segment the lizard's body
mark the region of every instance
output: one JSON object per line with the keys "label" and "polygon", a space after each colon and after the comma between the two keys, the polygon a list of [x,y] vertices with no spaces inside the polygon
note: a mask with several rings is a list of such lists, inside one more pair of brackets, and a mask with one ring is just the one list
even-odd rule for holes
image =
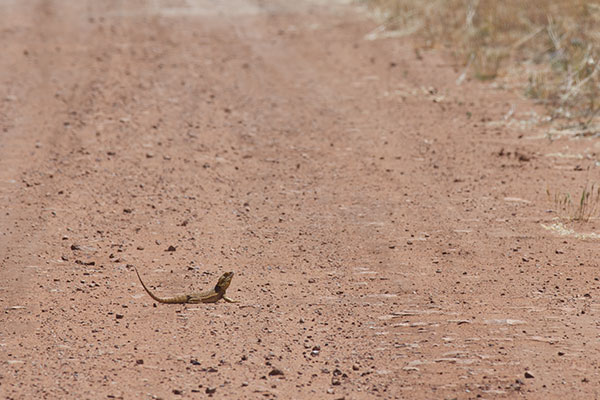
{"label": "lizard's body", "polygon": [[192,304],[201,303],[212,303],[216,302],[222,298],[226,301],[232,303],[236,302],[225,295],[226,291],[230,284],[234,274],[233,272],[226,272],[220,277],[218,282],[213,289],[207,290],[203,292],[194,293],[185,295],[181,295],[167,298],[161,298],[153,294],[146,286],[142,280],[136,268],[134,267],[137,275],[145,291],[156,301],[160,303],[175,304],[184,304],[188,303]]}

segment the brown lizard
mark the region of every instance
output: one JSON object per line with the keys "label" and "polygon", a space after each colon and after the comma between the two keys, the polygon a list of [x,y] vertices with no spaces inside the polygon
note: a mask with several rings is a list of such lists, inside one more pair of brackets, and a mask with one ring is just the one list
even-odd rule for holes
{"label": "brown lizard", "polygon": [[239,302],[229,298],[225,295],[226,291],[230,284],[234,274],[233,272],[227,272],[222,275],[214,288],[203,292],[189,294],[166,298],[160,298],[153,294],[146,286],[142,280],[136,268],[134,267],[137,275],[145,291],[156,301],[160,303],[175,304],[184,304],[189,303],[193,304],[198,303],[212,303],[216,302],[222,298],[226,301],[232,303]]}

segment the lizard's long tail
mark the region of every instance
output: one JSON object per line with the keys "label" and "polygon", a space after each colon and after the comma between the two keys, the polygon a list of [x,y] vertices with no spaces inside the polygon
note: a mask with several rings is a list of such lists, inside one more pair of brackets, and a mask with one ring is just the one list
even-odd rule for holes
{"label": "lizard's long tail", "polygon": [[187,303],[188,299],[188,296],[184,295],[185,296],[180,296],[169,298],[162,298],[158,297],[151,292],[146,286],[142,280],[140,275],[136,267],[134,265],[134,269],[139,279],[142,286],[145,290],[151,297],[151,298],[160,303],[176,304],[180,304]]}

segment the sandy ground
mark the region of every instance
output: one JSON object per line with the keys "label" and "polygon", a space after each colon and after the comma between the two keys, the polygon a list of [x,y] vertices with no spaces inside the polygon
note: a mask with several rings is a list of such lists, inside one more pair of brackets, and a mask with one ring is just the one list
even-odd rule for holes
{"label": "sandy ground", "polygon": [[[576,194],[587,181],[598,181],[598,139],[547,136],[548,127],[533,124],[540,110],[513,91],[478,82],[455,83],[462,71],[439,51],[416,52],[409,39],[364,39],[377,26],[359,7],[340,3],[273,0],[1,1],[0,6],[0,249],[0,398],[16,399],[277,398],[290,399],[598,398],[600,394],[599,353],[600,294],[598,240],[578,234],[600,230],[597,220],[561,231],[545,189]],[[134,265],[159,296],[182,294],[211,287],[225,270],[236,274],[227,294],[241,303],[156,305],[136,280]]]}

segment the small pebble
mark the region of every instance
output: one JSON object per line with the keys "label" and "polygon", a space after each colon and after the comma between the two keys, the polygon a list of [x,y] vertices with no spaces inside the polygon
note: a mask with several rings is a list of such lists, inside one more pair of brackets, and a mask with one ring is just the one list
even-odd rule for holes
{"label": "small pebble", "polygon": [[269,372],[269,376],[283,376],[284,374],[284,373],[281,369],[275,368],[274,368]]}
{"label": "small pebble", "polygon": [[311,354],[312,356],[316,356],[319,355],[320,351],[320,346],[314,346],[312,349]]}
{"label": "small pebble", "polygon": [[216,391],[216,387],[207,387],[205,391],[208,394],[214,394]]}

